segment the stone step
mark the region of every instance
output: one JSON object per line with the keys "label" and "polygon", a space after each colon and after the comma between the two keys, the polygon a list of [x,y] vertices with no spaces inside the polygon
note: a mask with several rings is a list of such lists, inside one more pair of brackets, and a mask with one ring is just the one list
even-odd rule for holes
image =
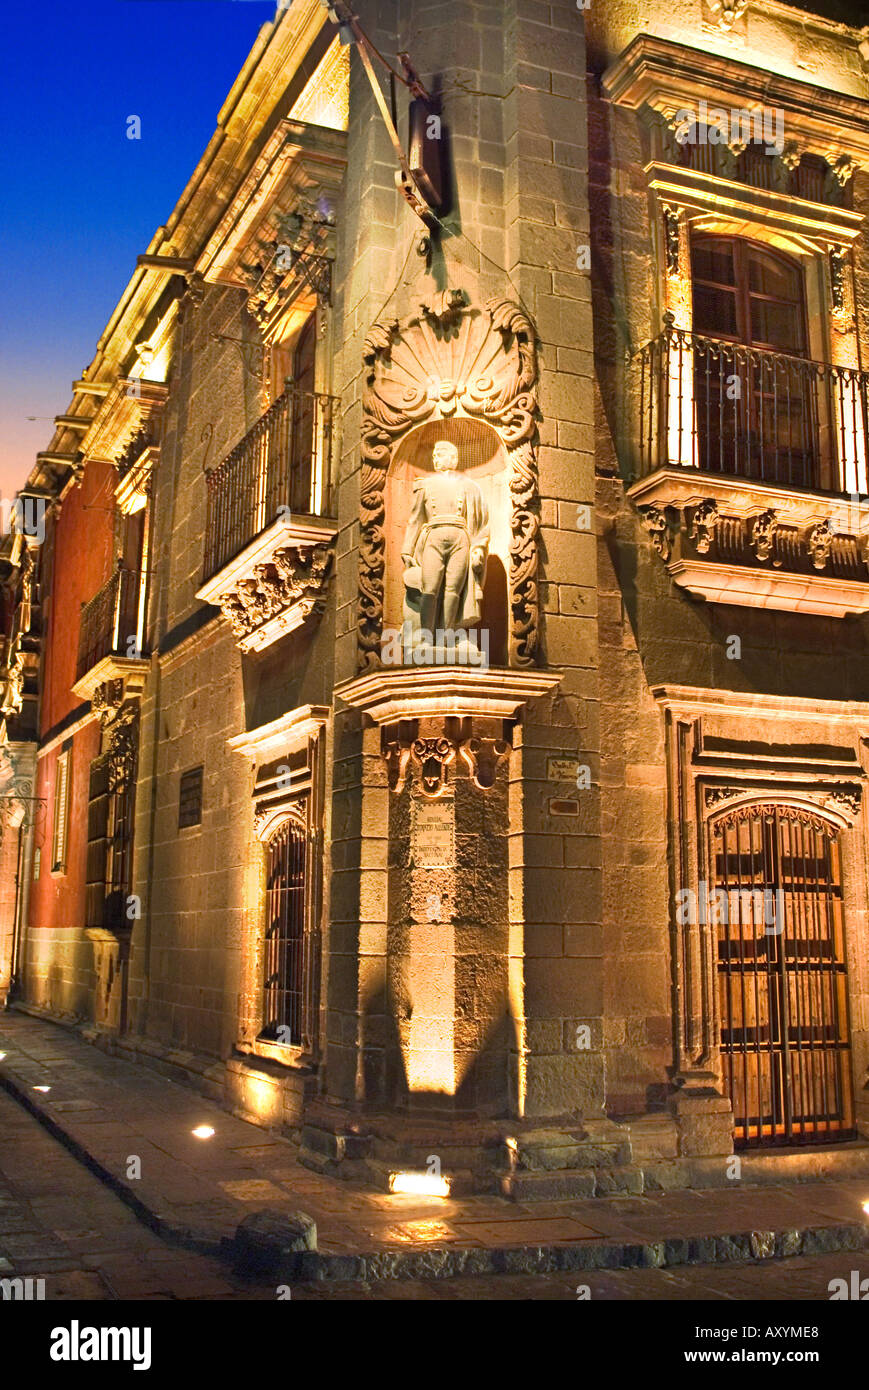
{"label": "stone step", "polygon": [[647,1162],[676,1159],[678,1155],[678,1132],[672,1116],[663,1113],[624,1118],[619,1125],[629,1137],[634,1162],[643,1165]]}
{"label": "stone step", "polygon": [[[426,1174],[425,1165],[404,1167],[403,1165],[374,1158],[369,1158],[362,1161],[365,1176],[363,1180],[379,1191],[390,1192],[392,1175],[397,1172],[410,1172]],[[450,1183],[450,1196],[455,1197],[467,1196],[491,1189],[469,1169],[442,1169],[443,1175]]]}
{"label": "stone step", "polygon": [[585,1131],[573,1132],[555,1129],[535,1131],[518,1136],[511,1146],[514,1161],[507,1163],[510,1168],[531,1172],[553,1172],[567,1170],[609,1168],[618,1167],[630,1162],[632,1155],[629,1135],[611,1137],[606,1130],[606,1137],[598,1137]]}
{"label": "stone step", "polygon": [[521,1202],[548,1201],[620,1195],[641,1195],[644,1189],[644,1179],[642,1170],[631,1165],[608,1168],[584,1168],[530,1172],[521,1170],[502,1175],[498,1181],[498,1190],[504,1197]]}

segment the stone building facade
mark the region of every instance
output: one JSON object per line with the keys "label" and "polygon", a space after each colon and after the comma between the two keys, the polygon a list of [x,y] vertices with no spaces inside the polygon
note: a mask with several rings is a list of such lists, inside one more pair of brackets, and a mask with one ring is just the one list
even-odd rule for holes
{"label": "stone building facade", "polygon": [[[11,603],[32,550],[52,605],[30,665],[41,712],[26,734],[7,725],[4,758],[26,742],[43,811],[20,844],[29,901],[21,908],[19,1005],[92,1025],[101,1043],[192,1080],[233,1108],[295,1136],[309,1165],[387,1187],[403,1172],[528,1198],[719,1182],[736,1146],[759,1179],[777,1174],[777,1149],[810,1172],[817,1148],[860,1165],[867,1126],[866,740],[869,736],[867,407],[869,87],[865,33],[774,0],[653,5],[641,32],[633,6],[552,0],[361,0],[353,7],[295,0],[262,31],[219,115],[217,130],[167,223],[154,234],[29,485],[49,499],[45,541],[4,550]],[[452,585],[467,628],[425,638],[425,615],[442,614]]]}

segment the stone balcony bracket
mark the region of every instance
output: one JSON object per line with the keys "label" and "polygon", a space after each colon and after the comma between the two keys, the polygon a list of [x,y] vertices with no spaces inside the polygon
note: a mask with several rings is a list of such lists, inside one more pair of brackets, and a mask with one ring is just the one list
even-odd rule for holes
{"label": "stone balcony bracket", "polygon": [[312,515],[299,519],[278,519],[257,536],[199,588],[197,598],[219,608],[230,623],[239,648],[244,652],[262,650],[319,615],[325,607],[333,569],[336,524]]}
{"label": "stone balcony bracket", "polygon": [[675,583],[696,597],[706,601],[838,617],[869,613],[869,504],[863,500],[785,488],[776,485],[701,473],[694,469],[665,466],[634,483],[628,490],[653,545]]}

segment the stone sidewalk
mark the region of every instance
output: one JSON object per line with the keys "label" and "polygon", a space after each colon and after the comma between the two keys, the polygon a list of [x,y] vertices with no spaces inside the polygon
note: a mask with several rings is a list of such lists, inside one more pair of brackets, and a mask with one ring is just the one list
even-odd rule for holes
{"label": "stone sidewalk", "polygon": [[[236,1228],[244,1216],[261,1209],[307,1212],[317,1223],[318,1252],[304,1257],[303,1277],[318,1279],[436,1278],[463,1275],[546,1273],[557,1270],[671,1267],[869,1249],[869,1227],[861,1205],[869,1196],[867,1180],[748,1187],[526,1204],[492,1196],[439,1199],[375,1193],[312,1172],[298,1164],[291,1142],[229,1114],[214,1103],[148,1069],[108,1056],[69,1029],[11,1011],[0,1015],[0,1084],[132,1208],[141,1221],[177,1245],[231,1259]],[[214,1137],[202,1141],[191,1132],[202,1124],[214,1127]],[[138,1158],[141,1177],[130,1176]]]}

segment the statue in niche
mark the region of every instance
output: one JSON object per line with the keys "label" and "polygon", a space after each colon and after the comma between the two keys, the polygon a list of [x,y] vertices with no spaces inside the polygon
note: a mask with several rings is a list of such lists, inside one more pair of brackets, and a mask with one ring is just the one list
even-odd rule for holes
{"label": "statue in niche", "polygon": [[454,444],[443,439],[433,446],[432,461],[434,472],[414,481],[412,506],[402,545],[405,595],[404,617],[414,661],[420,664],[419,650],[434,644],[436,653],[446,646],[456,653],[455,658],[479,664],[479,652],[472,635],[466,630],[479,624],[490,535],[488,505],[478,484],[458,471],[459,452]]}

